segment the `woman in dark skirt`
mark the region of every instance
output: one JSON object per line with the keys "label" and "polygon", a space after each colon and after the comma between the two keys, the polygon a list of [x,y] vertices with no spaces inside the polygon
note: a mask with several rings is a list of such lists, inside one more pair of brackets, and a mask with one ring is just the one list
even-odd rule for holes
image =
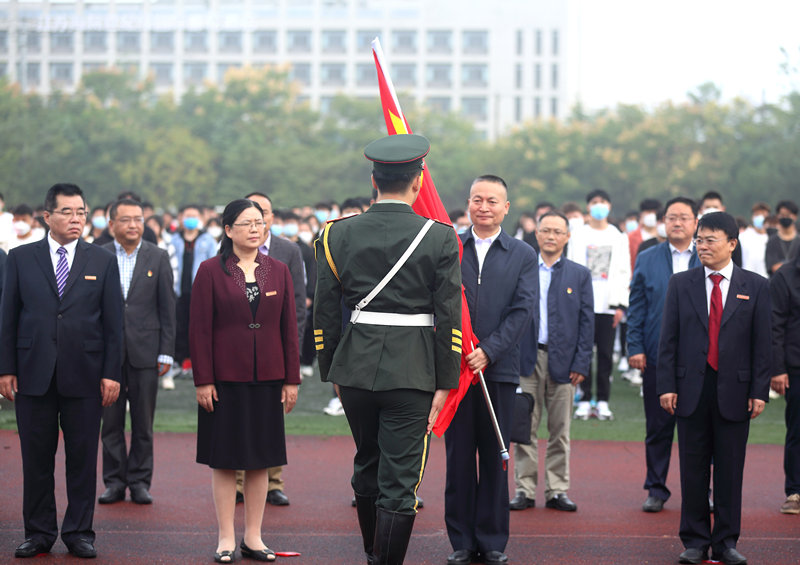
{"label": "woman in dark skirt", "polygon": [[219,255],[200,264],[192,289],[190,328],[190,347],[198,404],[197,462],[212,467],[212,485],[219,530],[215,562],[226,563],[234,561],[236,547],[234,521],[236,490],[235,469],[245,469],[245,532],[240,547],[243,556],[262,561],[274,561],[275,555],[262,541],[261,528],[267,493],[267,467],[286,465],[286,454],[283,415],[295,406],[299,382],[299,358],[293,289],[289,269],[283,264],[258,252],[264,237],[264,222],[261,208],[251,200],[241,199],[229,203],[222,216],[224,230]]}

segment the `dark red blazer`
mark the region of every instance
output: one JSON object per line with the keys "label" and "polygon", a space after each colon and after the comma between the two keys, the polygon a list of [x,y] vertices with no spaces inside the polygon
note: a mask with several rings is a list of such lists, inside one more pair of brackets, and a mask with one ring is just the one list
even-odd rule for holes
{"label": "dark red blazer", "polygon": [[[285,384],[300,384],[299,357],[294,294],[290,272],[283,263],[259,253],[255,273],[260,292],[258,308],[254,320],[246,294],[244,274],[237,266],[238,258],[231,255],[226,264],[231,275],[224,273],[219,256],[204,261],[199,268],[192,287],[189,334],[191,357],[195,386],[226,382],[268,381],[285,380]],[[254,358],[258,365],[254,374]]]}

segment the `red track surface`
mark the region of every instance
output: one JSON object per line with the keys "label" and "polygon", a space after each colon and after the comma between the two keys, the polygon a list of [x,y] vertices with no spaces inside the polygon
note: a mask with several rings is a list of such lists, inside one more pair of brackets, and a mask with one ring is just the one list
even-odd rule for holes
{"label": "red track surface", "polygon": [[[661,514],[645,514],[640,509],[646,495],[641,487],[644,475],[644,444],[620,442],[576,441],[572,443],[571,496],[580,508],[576,514],[544,509],[543,489],[538,495],[538,508],[511,514],[511,537],[507,550],[511,564],[674,564],[682,548],[677,536],[680,493],[675,449],[669,488],[674,494]],[[97,506],[95,516],[98,556],[96,563],[210,563],[216,544],[216,524],[210,492],[210,470],[195,463],[195,435],[157,434],[153,506],[137,506],[129,501],[109,506]],[[266,508],[263,539],[275,551],[299,551],[303,556],[277,559],[287,565],[364,563],[349,483],[354,445],[349,437],[326,438],[297,436],[287,438],[289,463],[284,472],[291,506]],[[753,445],[749,447],[745,475],[742,537],[737,548],[754,563],[800,564],[800,516],[781,515],[778,509],[783,500],[782,446]],[[444,564],[451,550],[443,522],[444,442],[435,438],[421,491],[426,507],[419,512],[406,564]],[[18,436],[13,432],[0,430],[0,563],[14,562],[13,550],[22,540],[22,483]],[[65,509],[63,451],[59,449],[56,483],[59,518]],[[49,556],[35,559],[33,563],[76,562],[59,540]],[[241,506],[237,511],[237,532],[244,530]]]}

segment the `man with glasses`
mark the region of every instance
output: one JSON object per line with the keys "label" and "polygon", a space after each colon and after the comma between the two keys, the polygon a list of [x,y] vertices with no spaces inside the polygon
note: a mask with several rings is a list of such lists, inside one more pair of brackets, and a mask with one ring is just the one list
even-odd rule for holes
{"label": "man with glasses", "polygon": [[631,285],[628,315],[628,350],[630,367],[642,371],[643,379],[642,387],[646,424],[646,437],[645,441],[647,473],[643,488],[649,492],[642,508],[644,512],[660,512],[671,493],[666,484],[674,435],[675,417],[662,410],[656,390],[656,372],[663,306],[669,280],[672,275],[700,265],[699,259],[693,249],[692,240],[697,221],[695,201],[684,197],[676,197],[666,204],[664,219],[667,235],[666,241],[642,252],[637,258]]}
{"label": "man with glasses", "polygon": [[[673,275],[669,282],[663,310],[656,379],[656,391],[663,409],[676,416],[681,474],[681,515],[679,535],[686,550],[678,556],[681,563],[702,563],[711,547],[713,559],[731,565],[741,565],[748,561],[736,549],[741,527],[742,484],[744,463],[750,421],[763,411],[770,387],[771,351],[771,311],[768,281],[759,275],[739,268],[732,262],[732,253],[738,242],[738,225],[727,212],[706,213],[699,219],[695,247],[702,266]],[[712,531],[707,497],[713,457],[714,525]]]}
{"label": "man with glasses", "polygon": [[[149,492],[153,471],[153,424],[159,376],[163,375],[172,367],[175,336],[175,300],[172,270],[167,252],[143,240],[144,220],[141,202],[129,198],[115,202],[110,209],[110,225],[115,241],[103,247],[115,254],[119,268],[124,308],[124,341],[121,390],[116,402],[103,410],[102,442],[103,446],[103,479],[106,489],[97,501],[104,505],[124,500],[126,487],[130,490],[131,500],[137,504],[149,504],[153,501]],[[130,450],[126,449],[125,428],[126,405],[130,403],[131,434]]]}
{"label": "man with glasses", "polygon": [[8,258],[0,327],[0,394],[15,402],[23,469],[23,515],[25,540],[16,550],[15,557],[30,557],[49,552],[58,535],[54,473],[60,426],[63,433],[66,462],[67,506],[61,529],[61,537],[70,553],[80,558],[95,558],[93,519],[96,488],[96,462],[102,407],[111,405],[118,397],[120,386],[123,316],[119,269],[113,253],[80,240],[86,220],[85,201],[80,187],[70,184],[55,184],[46,194],[44,219],[51,230],[45,240],[13,249]]}

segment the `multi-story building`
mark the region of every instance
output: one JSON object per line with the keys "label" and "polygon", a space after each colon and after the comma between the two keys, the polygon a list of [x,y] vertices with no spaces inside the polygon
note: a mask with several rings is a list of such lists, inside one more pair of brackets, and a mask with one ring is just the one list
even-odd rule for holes
{"label": "multi-story building", "polygon": [[236,66],[287,65],[291,78],[301,86],[301,97],[323,113],[338,92],[358,97],[377,96],[376,72],[369,43],[379,36],[397,91],[439,111],[457,111],[470,119],[490,140],[513,125],[532,119],[564,116],[568,109],[567,61],[568,3],[541,0],[258,0],[0,0],[0,72],[25,90],[47,94],[55,90],[75,90],[83,73],[110,66],[130,70],[142,77],[151,74],[159,91],[171,91],[178,97],[191,88],[202,88],[209,83],[222,83],[226,70]]}

